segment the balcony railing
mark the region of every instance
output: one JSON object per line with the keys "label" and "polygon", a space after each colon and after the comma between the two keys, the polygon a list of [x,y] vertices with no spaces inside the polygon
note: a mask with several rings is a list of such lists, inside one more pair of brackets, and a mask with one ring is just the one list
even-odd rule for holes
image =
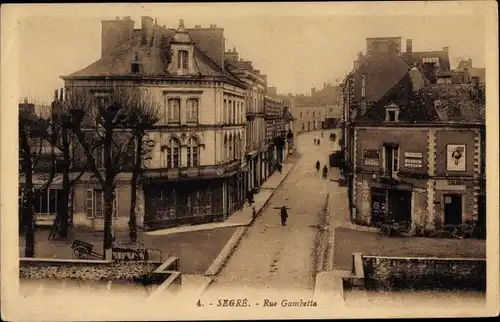
{"label": "balcony railing", "polygon": [[206,165],[194,167],[170,168],[165,168],[147,169],[143,176],[146,180],[159,179],[175,179],[206,178],[211,178],[224,176],[224,175],[238,170],[241,166],[240,160],[232,160],[215,165]]}

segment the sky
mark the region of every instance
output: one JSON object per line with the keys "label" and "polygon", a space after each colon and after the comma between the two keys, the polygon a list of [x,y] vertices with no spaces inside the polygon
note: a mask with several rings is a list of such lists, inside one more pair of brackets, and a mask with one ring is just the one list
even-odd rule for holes
{"label": "sky", "polygon": [[[465,15],[392,14],[380,15],[384,10],[374,10],[373,14],[357,15],[338,14],[340,10],[324,10],[307,13],[312,6],[284,6],[279,10],[265,10],[266,6],[259,4],[239,8],[238,4],[215,5],[203,10],[193,10],[193,4],[159,5],[139,14],[130,8],[121,8],[117,10],[100,10],[95,7],[88,16],[71,9],[67,14],[46,10],[44,14],[35,14],[19,19],[19,99],[26,97],[39,102],[50,102],[55,89],[62,87],[63,83],[59,77],[80,70],[100,58],[101,42],[101,20],[114,19],[118,16],[130,16],[135,22],[135,28],[140,28],[140,15],[146,15],[157,18],[158,24],[176,29],[180,18],[184,19],[185,27],[192,27],[196,24],[207,26],[214,24],[223,28],[226,41],[226,50],[235,47],[243,59],[252,61],[255,68],[268,75],[268,86],[276,86],[279,93],[309,93],[312,87],[321,88],[324,82],[342,78],[351,70],[356,54],[360,51],[365,52],[366,37],[402,37],[402,50],[405,50],[406,39],[410,38],[413,42],[413,51],[441,50],[443,46],[448,46],[452,69],[462,59],[471,58],[475,67],[485,67],[485,34],[484,21],[480,15],[469,14]],[[228,5],[238,9],[227,9]]]}

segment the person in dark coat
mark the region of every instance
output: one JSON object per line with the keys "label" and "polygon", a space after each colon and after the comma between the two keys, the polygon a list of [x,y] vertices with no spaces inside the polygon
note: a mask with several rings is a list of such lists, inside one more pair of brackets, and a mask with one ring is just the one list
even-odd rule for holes
{"label": "person in dark coat", "polygon": [[282,206],[280,210],[280,212],[281,222],[282,226],[286,226],[286,222],[288,217],[287,209],[286,206]]}
{"label": "person in dark coat", "polygon": [[250,204],[251,206],[254,201],[254,195],[253,190],[249,190],[247,193],[247,199],[249,204]]}
{"label": "person in dark coat", "polygon": [[319,159],[316,163],[316,168],[318,172],[320,169],[320,162]]}
{"label": "person in dark coat", "polygon": [[326,165],[323,167],[322,173],[323,171],[323,177],[326,178],[328,173],[328,169]]}

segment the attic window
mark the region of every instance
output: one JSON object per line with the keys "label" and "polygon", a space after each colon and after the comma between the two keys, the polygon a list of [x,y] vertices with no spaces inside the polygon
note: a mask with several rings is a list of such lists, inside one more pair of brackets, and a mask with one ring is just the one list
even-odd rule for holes
{"label": "attic window", "polygon": [[184,50],[179,50],[178,55],[178,68],[180,69],[187,70],[188,68],[188,51]]}
{"label": "attic window", "polygon": [[141,72],[141,68],[139,67],[141,67],[139,62],[132,62],[131,67],[131,72],[135,74],[136,74]]}
{"label": "attic window", "polygon": [[386,122],[398,122],[399,120],[399,108],[397,107],[387,107],[386,110]]}

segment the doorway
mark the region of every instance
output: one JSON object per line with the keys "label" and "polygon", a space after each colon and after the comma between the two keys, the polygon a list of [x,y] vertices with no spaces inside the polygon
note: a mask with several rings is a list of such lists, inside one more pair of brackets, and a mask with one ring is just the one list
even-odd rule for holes
{"label": "doorway", "polygon": [[462,225],[462,195],[456,194],[444,194],[444,225]]}
{"label": "doorway", "polygon": [[397,222],[407,221],[411,220],[411,198],[412,192],[410,191],[388,190],[389,196],[388,220],[393,220]]}
{"label": "doorway", "polygon": [[386,213],[386,195],[385,190],[382,189],[372,188],[371,197],[372,208],[371,206],[372,213],[371,220],[371,225],[376,225],[384,220],[386,216],[385,211]]}

